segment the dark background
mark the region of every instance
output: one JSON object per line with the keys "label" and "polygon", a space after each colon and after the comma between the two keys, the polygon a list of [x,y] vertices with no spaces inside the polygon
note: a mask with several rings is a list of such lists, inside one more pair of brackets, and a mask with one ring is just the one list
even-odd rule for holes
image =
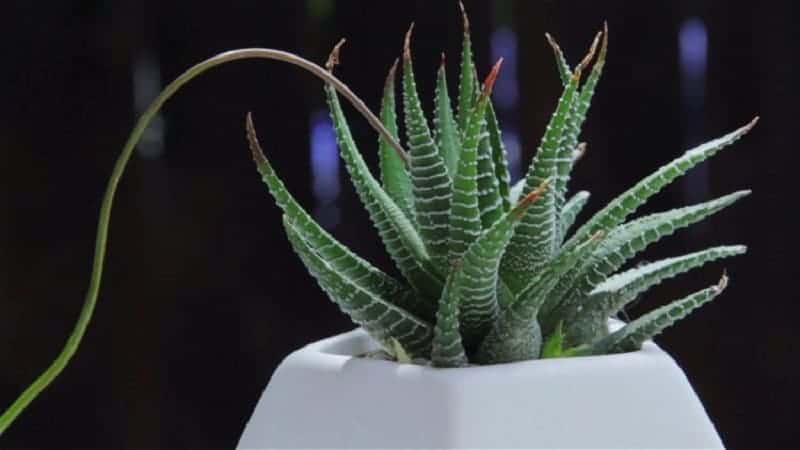
{"label": "dark background", "polygon": [[[162,126],[135,157],[121,185],[112,223],[106,274],[96,315],[77,357],[56,382],[43,393],[0,440],[3,448],[232,448],[263,387],[280,359],[303,344],[353,327],[316,286],[292,252],[280,228],[280,215],[255,172],[244,141],[243,114],[252,109],[268,154],[294,194],[310,209],[340,220],[328,222],[336,236],[382,268],[391,266],[344,173],[336,206],[320,207],[312,194],[309,149],[309,120],[322,106],[321,83],[301,70],[276,63],[239,62],[203,75],[165,107]],[[658,196],[644,211],[660,210],[750,187],[754,195],[703,224],[668,238],[642,257],[648,260],[719,244],[747,243],[749,255],[717,264],[658,288],[631,311],[633,315],[716,281],[724,266],[733,278],[728,292],[658,339],[685,370],[730,448],[795,447],[799,379],[796,212],[798,69],[797,2],[661,1],[508,1],[466,3],[472,19],[479,72],[484,75],[493,59],[489,36],[505,27],[516,35],[518,60],[505,66],[505,84],[517,75],[520,97],[503,111],[507,130],[518,130],[527,165],[560,90],[544,30],[555,34],[574,64],[605,18],[612,29],[609,60],[583,135],[590,148],[571,185],[592,190],[591,211],[689,146],[720,135],[760,115],[762,120],[752,134]],[[57,355],[77,316],[88,281],[98,207],[112,165],[137,115],[136,90],[149,101],[156,93],[145,81],[168,82],[192,64],[226,49],[256,45],[290,50],[320,62],[340,36],[349,38],[338,74],[376,110],[384,75],[401,48],[402,36],[411,21],[416,21],[414,48],[420,91],[429,99],[440,51],[447,51],[452,89],[460,40],[460,23],[455,2],[281,1],[232,0],[228,2],[87,0],[48,2],[6,1],[0,14],[0,178],[4,216],[0,226],[0,403],[6,406]],[[692,51],[703,47],[697,24],[707,35],[707,66],[688,74],[681,62],[681,29]],[[351,125],[369,162],[374,164],[376,135],[350,110]]]}

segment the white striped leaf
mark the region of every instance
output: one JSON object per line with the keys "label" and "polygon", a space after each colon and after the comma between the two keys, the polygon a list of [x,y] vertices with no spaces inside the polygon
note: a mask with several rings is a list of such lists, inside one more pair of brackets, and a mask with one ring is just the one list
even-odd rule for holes
{"label": "white striped leaf", "polygon": [[358,194],[384,243],[385,247],[400,271],[418,292],[433,301],[437,299],[442,287],[443,281],[438,275],[438,270],[433,264],[425,246],[409,219],[373,177],[361,155],[353,139],[335,90],[327,85],[325,89],[342,158]]}
{"label": "white striped leaf", "polygon": [[468,360],[461,337],[459,321],[459,308],[460,298],[457,292],[453,287],[453,281],[458,271],[457,267],[449,275],[440,299],[437,314],[431,353],[431,362],[436,367],[463,367],[467,365]]}
{"label": "white striped leaf", "polygon": [[387,349],[392,349],[391,340],[396,339],[411,357],[429,357],[433,335],[433,328],[430,324],[407,311],[393,304],[389,300],[363,288],[338,270],[310,247],[302,238],[288,217],[284,215],[284,226],[291,245],[320,286],[328,295],[354,322],[362,327],[377,341]]}
{"label": "white striped leaf", "polygon": [[599,229],[611,229],[621,223],[652,196],[657,193],[676,178],[684,174],[693,167],[714,155],[746,134],[757,122],[758,116],[748,124],[726,135],[693,148],[640,181],[634,186],[617,197],[591,218],[568,240],[566,245],[574,245],[580,242],[593,232]]}
{"label": "white striped leaf", "polygon": [[[554,192],[550,188],[540,201],[535,204],[519,225],[503,259],[502,270],[504,280],[514,292],[519,292],[527,279],[553,257],[556,247],[558,217]],[[541,143],[527,173],[523,194],[529,192],[546,179],[553,180],[557,174],[557,153],[563,138],[563,133],[580,78],[580,71],[576,70],[575,74],[559,99],[557,108],[548,125]]]}
{"label": "white striped leaf", "polygon": [[580,259],[586,256],[597,246],[603,233],[597,233],[592,239],[574,249],[559,254],[550,264],[546,265],[522,291],[512,303],[501,310],[490,331],[481,344],[476,355],[476,361],[482,364],[493,364],[539,358],[542,342],[541,328],[537,319],[538,310],[551,290],[562,275]]}
{"label": "white striped leaf", "polygon": [[590,193],[587,191],[580,191],[573,195],[564,205],[561,211],[560,224],[560,242],[563,241],[567,234],[590,197]]}
{"label": "white striped leaf", "polygon": [[580,354],[602,354],[619,353],[639,350],[644,342],[659,334],[665,329],[685,317],[695,309],[714,299],[727,287],[728,277],[724,275],[718,284],[694,293],[686,297],[656,309],[627,324],[613,333],[587,346],[583,346]]}
{"label": "white striped leaf", "polygon": [[403,59],[403,98],[406,130],[410,159],[410,173],[412,181],[416,215],[420,235],[435,265],[440,268],[447,267],[448,243],[448,232],[452,184],[444,161],[433,139],[418,97],[411,59],[410,42],[412,29],[408,30],[405,40]]}
{"label": "white striped leaf", "polygon": [[583,263],[560,280],[559,285],[551,295],[540,316],[543,330],[547,335],[554,328],[557,322],[580,311],[589,293],[609,275],[620,268],[628,260],[652,244],[682,228],[686,227],[722,210],[751,193],[745,190],[736,192],[707,202],[645,216],[615,228],[593,254]]}
{"label": "white striped leaf", "polygon": [[569,336],[568,341],[578,344],[591,342],[607,334],[608,318],[616,314],[642,293],[665,280],[702,266],[709,262],[746,253],[746,246],[719,246],[685,255],[665,259],[633,268],[609,278],[597,286],[588,296],[581,311],[569,317],[564,317],[562,322],[567,325],[564,333]]}
{"label": "white striped leaf", "polygon": [[451,101],[448,93],[444,53],[441,64],[437,74],[435,97],[434,120],[436,143],[439,151],[444,161],[451,179],[455,175],[458,165],[459,153],[461,148],[460,131],[457,124],[452,110]]}

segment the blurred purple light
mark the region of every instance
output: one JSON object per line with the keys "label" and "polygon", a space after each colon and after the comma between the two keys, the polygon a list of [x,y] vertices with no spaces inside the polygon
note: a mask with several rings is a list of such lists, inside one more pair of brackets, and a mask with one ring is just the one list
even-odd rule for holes
{"label": "blurred purple light", "polygon": [[335,226],[339,219],[339,211],[335,204],[340,192],[339,161],[336,140],[331,120],[326,111],[318,110],[311,114],[310,133],[310,156],[312,180],[312,191],[317,203],[314,215],[326,226]]}
{"label": "blurred purple light", "polygon": [[702,20],[696,17],[692,17],[683,22],[679,32],[680,66],[683,74],[692,78],[704,76],[706,70],[707,56],[707,35],[706,28]]}
{"label": "blurred purple light", "polygon": [[490,43],[491,47],[492,61],[497,61],[500,57],[504,58],[503,65],[494,88],[493,93],[494,102],[499,108],[506,109],[512,109],[517,105],[518,99],[517,62],[517,38],[514,32],[510,29],[506,27],[499,27],[491,34]]}

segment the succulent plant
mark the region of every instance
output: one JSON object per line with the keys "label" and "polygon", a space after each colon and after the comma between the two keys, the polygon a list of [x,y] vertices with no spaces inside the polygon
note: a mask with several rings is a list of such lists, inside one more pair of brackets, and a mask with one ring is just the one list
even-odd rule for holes
{"label": "succulent plant", "polygon": [[[480,87],[473,60],[468,19],[463,13],[464,29],[456,110],[452,109],[444,59],[437,73],[433,115],[423,112],[416,85],[411,53],[411,28],[405,38],[402,56],[402,100],[407,152],[381,137],[378,142],[380,181],[370,172],[352,136],[335,89],[329,85],[324,88],[342,158],[358,194],[404,281],[387,274],[354,254],[321,227],[290,194],[261,150],[250,115],[247,122],[247,134],[257,168],[283,213],[283,222],[290,244],[330,299],[390,352],[399,347],[411,358],[425,358],[438,368],[500,363],[548,357],[629,352],[722,292],[728,282],[725,274],[718,284],[656,309],[610,333],[608,322],[637,296],[663,280],[715,260],[745,253],[745,246],[722,246],[638,266],[615,274],[628,260],[659,239],[718,212],[750,193],[744,190],[703,203],[628,220],[629,216],[670,182],[740,138],[754,126],[756,119],[735,131],[690,150],[625,191],[572,233],[571,227],[590,195],[582,190],[567,198],[570,172],[586,148],[579,135],[605,63],[608,44],[608,27],[597,34],[586,57],[572,70],[554,39],[548,35],[564,89],[525,177],[511,187],[503,142],[490,97],[502,60],[496,63]],[[398,140],[395,91],[397,60],[387,75],[380,114],[384,127]],[[333,51],[326,66],[331,72],[338,61],[341,42]]]}

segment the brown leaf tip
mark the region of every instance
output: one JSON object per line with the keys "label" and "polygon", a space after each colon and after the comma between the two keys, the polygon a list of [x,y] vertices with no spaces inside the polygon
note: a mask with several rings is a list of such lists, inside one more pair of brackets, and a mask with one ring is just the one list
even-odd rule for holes
{"label": "brown leaf tip", "polygon": [[390,68],[386,78],[385,85],[387,87],[394,84],[396,74],[396,70],[399,62],[399,59],[395,59],[395,60],[391,67]]}
{"label": "brown leaf tip", "polygon": [[482,97],[489,97],[492,91],[498,77],[500,68],[503,62],[502,56],[494,65],[484,81],[484,85],[482,95]]}
{"label": "brown leaf tip", "polygon": [[592,59],[593,59],[604,32],[600,31],[595,36],[588,52],[580,63],[576,71],[576,72],[584,70],[590,64]]}
{"label": "brown leaf tip", "polygon": [[403,55],[404,61],[410,61],[411,57],[411,52],[410,47],[411,39],[414,27],[414,22],[412,22],[405,36],[404,40]]}
{"label": "brown leaf tip", "polygon": [[334,67],[340,63],[340,50],[342,46],[346,41],[346,39],[342,38],[333,48],[327,59],[325,66],[328,71],[332,72]]}
{"label": "brown leaf tip", "polygon": [[248,142],[248,144],[252,154],[253,160],[259,165],[267,162],[266,158],[260,145],[255,129],[252,117],[252,113],[248,112],[246,115],[246,135]]}
{"label": "brown leaf tip", "polygon": [[463,3],[463,1],[459,1],[459,6],[462,16],[463,27],[463,31],[464,35],[470,35],[470,24],[467,12],[465,7]]}
{"label": "brown leaf tip", "polygon": [[760,116],[755,116],[745,127],[747,131],[748,131],[754,127],[758,122],[760,120]]}
{"label": "brown leaf tip", "polygon": [[546,32],[545,35],[546,39],[555,52],[560,54],[562,51],[560,47],[554,38],[550,34]]}

